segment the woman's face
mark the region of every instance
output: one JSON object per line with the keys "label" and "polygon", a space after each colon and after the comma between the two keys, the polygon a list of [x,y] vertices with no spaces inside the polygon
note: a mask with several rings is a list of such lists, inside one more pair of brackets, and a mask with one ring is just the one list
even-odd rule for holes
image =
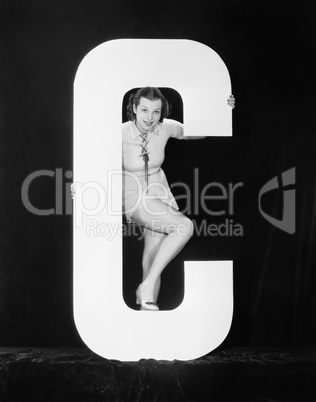
{"label": "woman's face", "polygon": [[161,117],[162,102],[160,99],[151,101],[146,98],[141,97],[139,104],[136,108],[134,105],[133,110],[136,115],[136,125],[139,130],[143,133],[147,132],[155,126],[159,121]]}

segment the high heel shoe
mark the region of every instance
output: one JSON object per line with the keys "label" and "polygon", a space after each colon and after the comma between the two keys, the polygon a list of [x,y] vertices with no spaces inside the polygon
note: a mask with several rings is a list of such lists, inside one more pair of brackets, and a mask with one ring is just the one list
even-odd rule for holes
{"label": "high heel shoe", "polygon": [[140,310],[153,311],[158,311],[159,309],[159,308],[155,302],[151,302],[143,300],[141,297],[139,286],[138,287],[136,291],[136,304],[140,305]]}

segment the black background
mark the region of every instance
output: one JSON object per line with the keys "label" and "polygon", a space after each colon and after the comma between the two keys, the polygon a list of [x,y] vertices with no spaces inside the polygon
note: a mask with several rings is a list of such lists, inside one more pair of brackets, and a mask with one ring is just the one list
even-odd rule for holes
{"label": "black background", "polygon": [[[183,260],[234,259],[234,316],[231,330],[224,345],[242,346],[305,345],[315,342],[315,172],[315,33],[312,1],[243,1],[239,0],[197,1],[146,1],[2,0],[0,4],[1,55],[0,106],[1,139],[0,216],[1,227],[0,314],[0,346],[81,346],[82,342],[73,323],[72,278],[72,216],[66,215],[36,216],[27,211],[21,201],[21,185],[29,174],[40,169],[72,171],[73,113],[73,84],[77,68],[84,56],[95,47],[111,39],[134,38],[191,39],[208,45],[219,54],[228,68],[237,105],[233,112],[233,138],[207,138],[201,147],[201,141],[170,141],[164,168],[170,183],[181,180],[191,183],[194,168],[198,166],[201,172],[200,182],[218,181],[225,184],[243,182],[243,188],[236,192],[234,221],[243,225],[244,237],[194,238],[165,273],[161,302],[163,308],[173,308],[181,301]],[[258,192],[266,181],[292,167],[296,167],[296,233],[292,236],[272,226],[258,212]],[[29,199],[39,208],[55,207],[54,178],[45,177],[32,182]],[[124,289],[126,301],[131,302],[140,274],[140,267],[133,271],[125,269]],[[279,217],[283,194],[275,192],[265,200],[264,210]],[[137,239],[126,239],[136,244],[132,251],[141,246]],[[64,185],[69,189],[70,180],[64,177]],[[126,61],[126,71],[128,75],[131,61]]]}

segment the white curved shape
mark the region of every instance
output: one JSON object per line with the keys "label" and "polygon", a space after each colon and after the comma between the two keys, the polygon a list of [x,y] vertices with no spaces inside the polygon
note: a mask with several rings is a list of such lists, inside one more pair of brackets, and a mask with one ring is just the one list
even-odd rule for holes
{"label": "white curved shape", "polygon": [[[214,349],[225,339],[230,327],[233,308],[232,277],[232,261],[194,262],[185,262],[185,297],[183,302],[176,310],[153,312],[139,312],[127,307],[122,298],[122,239],[120,235],[121,222],[121,105],[124,94],[132,88],[148,85],[173,88],[181,94],[185,109],[185,135],[214,135],[231,136],[231,110],[226,101],[231,92],[229,74],[222,60],[213,50],[197,42],[185,40],[116,40],[104,43],[89,53],[80,64],[75,81],[74,94],[74,176],[76,194],[74,198],[74,317],[79,334],[90,349],[107,359],[136,360],[143,358],[188,360],[202,356]],[[162,58],[148,57],[154,55],[163,54]]]}
{"label": "white curved shape", "polygon": [[185,262],[185,297],[183,302],[176,310],[153,312],[145,312],[129,309],[123,301],[118,280],[111,277],[111,282],[108,287],[118,292],[116,297],[109,293],[101,294],[108,288],[104,282],[84,284],[85,292],[92,286],[89,298],[85,297],[76,298],[76,325],[81,336],[86,345],[96,353],[108,359],[127,361],[134,361],[144,358],[153,358],[159,360],[191,360],[205,355],[220,345],[226,337],[231,325],[233,309],[232,266],[232,261],[212,261],[204,262]]}

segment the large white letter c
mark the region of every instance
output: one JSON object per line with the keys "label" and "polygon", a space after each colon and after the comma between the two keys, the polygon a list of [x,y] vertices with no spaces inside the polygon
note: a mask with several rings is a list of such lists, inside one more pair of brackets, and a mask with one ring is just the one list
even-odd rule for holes
{"label": "large white letter c", "polygon": [[[80,65],[75,79],[74,114],[74,181],[82,183],[96,182],[102,185],[108,197],[117,202],[114,214],[107,207],[94,216],[83,216],[83,226],[77,228],[74,224],[74,315],[77,328],[83,340],[89,348],[105,358],[128,361],[149,358],[169,360],[185,360],[197,358],[210,352],[225,339],[231,324],[233,308],[232,261],[185,262],[185,297],[183,302],[176,310],[144,313],[128,308],[122,298],[122,239],[119,235],[109,238],[102,236],[87,235],[85,228],[88,220],[95,219],[95,225],[111,225],[112,229],[121,225],[120,204],[121,206],[121,180],[108,182],[109,172],[121,170],[121,105],[124,94],[130,89],[147,85],[174,88],[181,94],[185,108],[185,134],[191,136],[231,136],[231,109],[225,102],[231,91],[229,74],[221,58],[210,48],[200,43],[187,40],[130,40],[109,41],[99,46],[87,55]],[[164,54],[168,59],[168,64],[156,57],[154,69],[152,59],[145,60],[142,54]],[[91,192],[86,194],[85,205],[96,205]],[[212,110],[212,119],[208,118]]]}

